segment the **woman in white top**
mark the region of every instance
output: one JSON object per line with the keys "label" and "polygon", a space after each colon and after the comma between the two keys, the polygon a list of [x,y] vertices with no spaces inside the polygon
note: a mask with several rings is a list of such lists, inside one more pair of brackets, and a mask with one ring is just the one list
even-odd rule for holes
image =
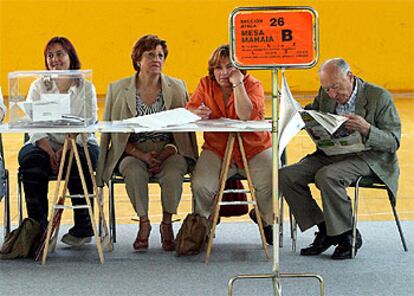
{"label": "woman in white top", "polygon": [[[43,230],[47,228],[48,205],[48,185],[49,177],[57,173],[62,154],[64,138],[64,134],[42,133],[32,133],[28,142],[20,150],[18,159],[23,180],[28,215],[39,222]],[[33,82],[29,90],[28,99],[32,101],[39,100],[41,94],[50,93],[70,94],[70,115],[84,117],[85,112],[92,114],[92,120],[97,121],[97,103],[95,87],[89,82],[81,78],[60,78],[44,77]],[[71,42],[66,37],[54,37],[47,44],[44,51],[45,65],[48,70],[79,70],[81,65],[75,49]],[[90,218],[87,209],[76,209],[74,213],[74,226],[62,237],[62,242],[74,246],[79,246],[91,241],[93,233]],[[76,164],[73,162],[68,185],[70,195],[79,194],[84,195]],[[92,163],[95,169],[99,152],[99,148],[94,134],[88,134],[87,141]],[[78,148],[84,172],[88,171],[86,158],[82,148]],[[74,205],[83,205],[87,202],[81,198],[76,198],[71,200]],[[93,192],[90,176],[84,174],[89,192]],[[78,135],[77,142],[79,146],[81,140]]]}

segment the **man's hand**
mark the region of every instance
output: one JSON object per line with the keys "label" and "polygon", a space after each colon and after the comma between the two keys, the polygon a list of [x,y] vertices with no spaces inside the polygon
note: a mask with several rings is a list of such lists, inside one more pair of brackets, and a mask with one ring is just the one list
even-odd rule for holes
{"label": "man's hand", "polygon": [[368,136],[370,130],[371,124],[367,122],[364,118],[358,115],[350,114],[346,114],[348,115],[342,115],[344,116],[348,118],[348,119],[344,124],[345,128],[349,131],[358,131],[364,136]]}

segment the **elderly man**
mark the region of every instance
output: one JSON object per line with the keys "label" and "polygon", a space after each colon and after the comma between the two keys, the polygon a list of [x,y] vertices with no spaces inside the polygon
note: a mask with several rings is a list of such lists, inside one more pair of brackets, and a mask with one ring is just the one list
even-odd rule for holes
{"label": "elderly man", "polygon": [[[304,158],[298,163],[282,168],[279,175],[280,179],[279,186],[295,217],[301,230],[304,231],[316,225],[319,229],[313,242],[310,246],[301,250],[301,255],[306,256],[318,255],[325,251],[333,245],[337,246],[331,259],[344,259],[351,258],[352,240],[352,212],[351,201],[346,192],[346,188],[360,176],[376,176],[383,181],[395,197],[397,192],[399,172],[399,167],[396,152],[400,145],[401,126],[399,116],[390,93],[382,88],[364,81],[352,73],[349,64],[341,58],[335,58],[326,61],[320,68],[319,75],[321,87],[314,101],[307,108],[346,116],[345,128],[349,131],[355,131],[360,132],[367,150],[362,152],[330,156],[325,155],[322,151],[318,150]],[[323,211],[313,199],[308,184],[313,182],[321,193]],[[357,230],[356,241],[356,251],[362,246],[362,235]]]}

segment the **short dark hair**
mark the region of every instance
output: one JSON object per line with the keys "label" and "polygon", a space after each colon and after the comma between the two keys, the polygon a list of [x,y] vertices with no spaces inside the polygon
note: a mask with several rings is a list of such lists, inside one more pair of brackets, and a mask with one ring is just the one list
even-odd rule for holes
{"label": "short dark hair", "polygon": [[[225,58],[230,57],[230,52],[228,43],[220,46],[214,50],[208,62],[208,73],[210,78],[214,81],[215,81],[214,73],[214,69],[221,59]],[[247,74],[246,70],[240,70],[243,75]]]}
{"label": "short dark hair", "polygon": [[132,62],[134,69],[138,72],[141,70],[137,64],[138,61],[140,61],[144,52],[147,51],[155,49],[160,44],[164,53],[164,60],[167,58],[168,54],[168,48],[165,40],[160,39],[158,36],[154,35],[144,35],[136,42],[133,48],[131,55]]}
{"label": "short dark hair", "polygon": [[69,56],[70,62],[69,70],[79,70],[81,67],[81,63],[78,56],[76,51],[72,43],[66,37],[62,37],[56,36],[49,40],[46,45],[44,51],[44,56],[46,69],[50,70],[48,66],[47,59],[47,53],[49,49],[50,46],[57,43],[61,45]]}

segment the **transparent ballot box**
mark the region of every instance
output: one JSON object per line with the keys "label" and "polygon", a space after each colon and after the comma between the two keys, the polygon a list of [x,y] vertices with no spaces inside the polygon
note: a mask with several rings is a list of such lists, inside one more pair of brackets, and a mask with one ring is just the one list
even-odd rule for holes
{"label": "transparent ballot box", "polygon": [[9,87],[9,125],[12,127],[50,127],[87,126],[96,122],[96,92],[92,82],[92,70],[69,70],[67,71],[18,71],[9,73],[8,77]]}

